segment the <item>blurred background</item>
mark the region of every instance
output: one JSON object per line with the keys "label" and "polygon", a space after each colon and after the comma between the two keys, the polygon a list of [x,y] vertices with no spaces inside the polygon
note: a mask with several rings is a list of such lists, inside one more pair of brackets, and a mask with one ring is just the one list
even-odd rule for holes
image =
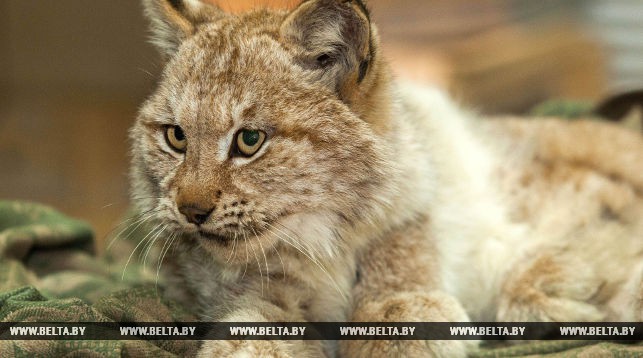
{"label": "blurred background", "polygon": [[[54,206],[67,214],[87,220],[94,226],[100,247],[109,231],[121,220],[128,207],[127,154],[128,149],[127,130],[134,120],[138,106],[152,90],[162,64],[154,49],[147,42],[147,23],[143,17],[139,1],[31,0],[1,0],[0,8],[0,199],[18,199],[42,202]],[[611,95],[643,86],[643,0],[584,1],[564,0],[370,0],[373,17],[379,25],[385,54],[393,63],[398,76],[436,85],[448,90],[463,104],[485,114],[525,114],[544,100],[561,99],[597,103]],[[257,6],[292,7],[297,1],[282,0],[220,0],[218,5],[230,11],[242,11]]]}

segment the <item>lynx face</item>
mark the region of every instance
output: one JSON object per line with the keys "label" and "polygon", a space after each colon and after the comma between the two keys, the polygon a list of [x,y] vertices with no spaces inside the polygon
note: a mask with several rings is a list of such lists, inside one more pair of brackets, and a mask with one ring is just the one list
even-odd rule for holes
{"label": "lynx face", "polygon": [[291,14],[262,11],[239,16],[227,15],[216,8],[193,1],[179,2],[148,0],[146,6],[156,30],[156,41],[168,60],[157,90],[143,106],[131,132],[133,159],[132,163],[133,199],[142,213],[150,213],[155,221],[168,231],[182,233],[184,242],[197,245],[216,258],[239,263],[248,261],[248,249],[266,251],[279,243],[330,253],[342,245],[335,229],[339,224],[356,221],[364,217],[385,180],[385,146],[371,124],[355,112],[375,80],[367,67],[372,64],[370,45],[370,26],[360,3],[333,1],[307,1]]}

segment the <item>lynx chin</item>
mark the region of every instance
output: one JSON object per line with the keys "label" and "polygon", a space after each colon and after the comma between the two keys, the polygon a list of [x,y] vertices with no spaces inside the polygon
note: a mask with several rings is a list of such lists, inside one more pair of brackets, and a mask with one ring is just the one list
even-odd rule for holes
{"label": "lynx chin", "polygon": [[[565,122],[553,119],[478,118],[458,108],[439,90],[396,82],[380,52],[377,28],[371,23],[368,9],[362,0],[307,0],[291,11],[259,10],[235,16],[196,0],[143,0],[165,67],[157,89],[143,105],[131,131],[132,153],[131,175],[133,200],[139,211],[164,228],[162,238],[173,248],[164,263],[167,296],[195,310],[204,320],[233,321],[630,321],[643,321],[643,140],[639,134],[594,121]],[[203,343],[199,354],[210,357],[238,356],[291,357],[463,356],[477,345],[463,341],[400,341],[209,341]]]}

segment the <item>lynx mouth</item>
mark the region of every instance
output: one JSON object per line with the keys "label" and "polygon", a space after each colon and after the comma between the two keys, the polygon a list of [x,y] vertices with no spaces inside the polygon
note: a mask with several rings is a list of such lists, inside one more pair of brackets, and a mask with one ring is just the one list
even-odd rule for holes
{"label": "lynx mouth", "polygon": [[199,231],[199,235],[203,238],[212,241],[227,245],[228,243],[232,242],[232,238],[226,236],[210,233],[203,231]]}

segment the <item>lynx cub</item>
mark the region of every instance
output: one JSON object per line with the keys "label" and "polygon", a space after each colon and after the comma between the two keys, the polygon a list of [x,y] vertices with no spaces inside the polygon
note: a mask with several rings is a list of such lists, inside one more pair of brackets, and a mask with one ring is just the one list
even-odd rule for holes
{"label": "lynx cub", "polygon": [[[195,0],[144,0],[155,36],[154,40],[167,61],[157,91],[145,102],[131,131],[133,196],[140,211],[149,213],[172,234],[179,234],[167,279],[167,294],[199,312],[205,320],[236,321],[411,321],[522,320],[557,321],[640,320],[643,289],[643,141],[640,136],[602,123],[585,121],[567,123],[554,120],[472,119],[436,90],[395,83],[380,53],[377,31],[362,0],[308,0],[291,11],[260,10],[235,16]],[[202,356],[428,356],[462,357],[471,346],[459,341],[351,341],[339,343],[263,341],[207,341],[201,349]]]}

